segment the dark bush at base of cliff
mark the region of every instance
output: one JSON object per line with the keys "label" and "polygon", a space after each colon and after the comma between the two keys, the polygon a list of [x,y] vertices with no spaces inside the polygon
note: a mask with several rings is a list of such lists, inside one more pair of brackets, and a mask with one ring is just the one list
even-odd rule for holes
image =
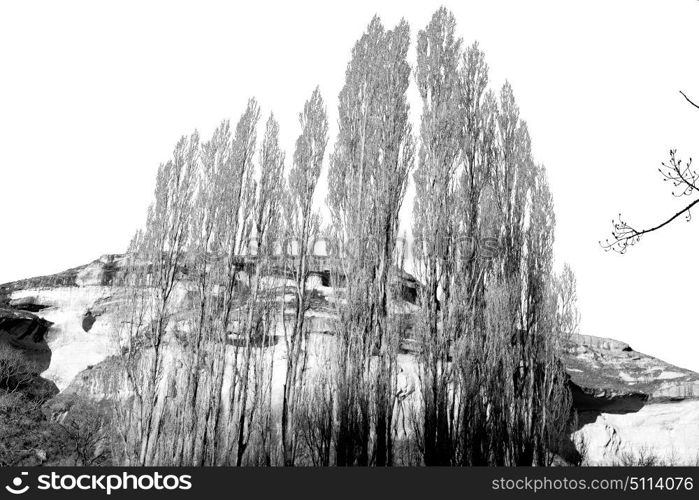
{"label": "dark bush at base of cliff", "polygon": [[0,466],[62,465],[63,461],[58,458],[64,455],[62,437],[56,425],[46,419],[41,410],[41,402],[31,399],[20,393],[11,393],[0,391]]}
{"label": "dark bush at base of cliff", "polygon": [[29,398],[20,392],[10,393],[0,390],[0,466],[35,466],[39,465],[56,466],[111,465],[105,418],[98,408],[90,403],[82,401],[75,402],[71,411],[61,415],[53,415],[57,419],[50,418],[53,408],[47,411],[53,402],[44,402]]}
{"label": "dark bush at base of cliff", "polygon": [[18,350],[2,345],[0,349],[0,466],[73,465],[105,465],[109,463],[108,412],[89,401],[73,396],[61,396],[51,399],[57,392],[56,385],[39,376]]}

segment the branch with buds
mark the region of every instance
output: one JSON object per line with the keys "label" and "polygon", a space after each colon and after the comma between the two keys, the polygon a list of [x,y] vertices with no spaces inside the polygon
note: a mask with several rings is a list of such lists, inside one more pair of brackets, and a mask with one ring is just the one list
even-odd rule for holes
{"label": "branch with buds", "polygon": [[[643,235],[658,230],[683,216],[687,222],[691,221],[691,209],[698,203],[699,199],[695,199],[673,215],[655,226],[641,230],[635,228],[622,219],[620,214],[618,220],[612,220],[613,229],[611,238],[599,242],[605,251],[612,250],[622,254],[626,253],[627,249],[637,243]],[[699,173],[692,166],[692,158],[685,162],[677,158],[675,148],[670,153],[670,158],[668,162],[663,162],[658,169],[664,182],[669,182],[673,185],[672,196],[677,197],[691,196],[699,191]],[[683,97],[693,106],[699,109],[699,105],[690,100],[684,93],[680,91]]]}

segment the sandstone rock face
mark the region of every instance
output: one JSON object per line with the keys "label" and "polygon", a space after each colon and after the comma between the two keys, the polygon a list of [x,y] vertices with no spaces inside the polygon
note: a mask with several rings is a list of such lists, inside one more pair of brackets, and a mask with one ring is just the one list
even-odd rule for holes
{"label": "sandstone rock face", "polygon": [[30,345],[33,343],[40,343],[44,340],[46,333],[51,326],[51,322],[45,320],[30,312],[13,309],[0,308],[0,331],[6,334],[8,338],[19,343]]}
{"label": "sandstone rock face", "polygon": [[24,355],[25,359],[35,366],[38,371],[45,371],[51,363],[51,351],[46,342],[47,334],[53,323],[30,312],[12,309],[0,308],[0,345],[6,345],[18,350]]}
{"label": "sandstone rock face", "polygon": [[635,351],[626,344],[606,338],[579,335],[572,338],[568,348],[567,369],[573,383],[599,403],[605,399],[611,404],[616,400],[639,397],[653,403],[699,397],[699,374],[685,369],[674,366],[652,357]]}
{"label": "sandstone rock face", "polygon": [[91,365],[79,372],[62,392],[62,394],[70,395],[83,396],[96,401],[100,401],[114,400],[129,397],[128,386],[125,373],[120,364],[115,356],[109,356],[94,366]]}
{"label": "sandstone rock face", "polygon": [[578,449],[584,449],[587,463],[594,465],[631,464],[654,458],[661,463],[683,465],[695,465],[698,459],[699,447],[699,374],[669,364],[636,351],[626,344],[610,339],[588,336],[577,336],[571,339],[566,360],[567,371],[570,375],[575,407],[578,413],[579,427],[572,438]]}
{"label": "sandstone rock face", "polygon": [[636,412],[622,413],[599,413],[595,420],[586,424],[576,432],[573,438],[578,447],[586,450],[586,462],[591,465],[635,465],[647,463],[652,460],[654,465],[699,465],[699,399],[689,399],[684,401],[667,403],[647,404]]}
{"label": "sandstone rock face", "polygon": [[52,325],[50,321],[41,318],[30,312],[12,309],[0,308],[0,347],[12,349],[21,353],[28,365],[30,380],[21,385],[23,391],[29,398],[42,399],[55,395],[58,391],[56,385],[51,381],[41,377],[39,373],[44,371],[51,365],[51,351],[46,342],[46,335]]}
{"label": "sandstone rock face", "polygon": [[[60,390],[65,389],[75,376],[90,365],[96,364],[115,352],[113,316],[115,306],[110,301],[115,290],[109,285],[119,267],[118,257],[106,256],[90,264],[54,275],[32,278],[2,285],[7,292],[14,312],[26,316],[32,313],[43,326],[41,348],[50,361],[43,368],[43,376],[56,384]],[[82,327],[84,316],[89,311],[98,316],[87,334]],[[21,348],[28,352],[38,347],[25,344]],[[36,312],[30,313],[23,309],[28,306]]]}
{"label": "sandstone rock face", "polygon": [[56,383],[60,390],[64,390],[74,377],[88,366],[98,363],[114,352],[115,346],[113,335],[114,331],[110,313],[100,316],[87,334],[82,327],[83,317],[87,310],[97,307],[111,297],[112,291],[109,287],[97,286],[86,286],[84,287],[59,287],[51,289],[31,289],[14,292],[13,297],[29,295],[47,306],[36,314],[52,323],[45,336],[46,343],[51,352],[51,364],[43,375]]}
{"label": "sandstone rock face", "polygon": [[[696,464],[699,449],[699,374],[677,367],[633,350],[629,345],[612,339],[577,334],[570,339],[565,359],[579,424],[570,438],[585,455],[586,463],[596,465],[628,462],[652,455],[665,463]],[[99,401],[129,397],[128,388],[116,354],[117,309],[124,291],[118,285],[118,277],[123,273],[121,256],[109,255],[83,266],[54,275],[28,279],[0,286],[7,299],[0,311],[0,338],[29,353],[44,352],[43,377],[51,381],[66,395],[84,396]],[[416,353],[421,347],[410,336],[412,320],[419,308],[414,304],[419,284],[411,275],[400,275],[392,285],[400,298],[399,303],[392,306],[391,313],[401,318],[406,337],[401,344],[402,353],[399,358],[402,399],[415,398],[418,391]],[[329,287],[327,270],[319,268],[311,281],[311,308],[307,314],[307,323],[310,327],[311,365],[333,346],[336,291]],[[267,353],[274,365],[272,395],[273,407],[280,404],[285,362],[284,342],[280,342]],[[185,286],[175,290],[180,310],[190,308],[191,294]],[[287,276],[266,277],[270,286],[285,286]],[[177,370],[177,348],[173,347],[170,353],[172,369]],[[230,340],[233,346],[236,340],[234,332]],[[289,308],[284,315],[292,315]]]}

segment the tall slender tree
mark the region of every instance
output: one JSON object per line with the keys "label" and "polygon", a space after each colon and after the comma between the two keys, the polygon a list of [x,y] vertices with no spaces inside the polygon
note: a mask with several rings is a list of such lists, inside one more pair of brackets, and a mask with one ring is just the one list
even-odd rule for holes
{"label": "tall slender tree", "polygon": [[[393,264],[398,218],[413,161],[414,147],[408,115],[409,111],[406,95],[410,72],[407,56],[410,29],[405,21],[387,32],[376,16],[353,49],[339,103],[339,133],[330,167],[328,200],[338,245],[344,256],[338,270],[345,289],[345,300],[339,324],[338,428],[336,450],[338,464],[369,464],[372,424],[376,442],[376,463],[382,466],[390,462],[392,390],[395,377],[395,336],[389,325],[388,307],[390,290],[388,285]],[[372,364],[372,354],[377,354],[376,362]],[[371,380],[372,391],[366,390]]]}
{"label": "tall slender tree", "polygon": [[448,360],[453,331],[446,326],[450,321],[451,294],[455,276],[457,233],[458,220],[456,210],[458,195],[457,171],[460,165],[462,143],[464,139],[464,112],[459,70],[462,41],[455,36],[455,19],[445,8],[440,8],[433,16],[426,29],[419,32],[418,37],[416,78],[423,106],[420,128],[420,144],[417,170],[414,175],[416,190],[413,212],[413,232],[416,241],[415,252],[418,275],[425,283],[420,296],[421,313],[417,324],[422,346],[421,357],[421,372],[424,418],[422,434],[425,464],[430,465],[445,465],[450,462],[452,441],[449,418],[449,393],[450,367]]}
{"label": "tall slender tree", "polygon": [[285,465],[294,465],[297,447],[298,431],[296,420],[296,413],[300,400],[303,374],[306,368],[307,350],[306,344],[307,334],[305,316],[309,306],[307,285],[316,238],[320,227],[320,219],[318,214],[313,212],[314,196],[320,175],[328,139],[328,125],[326,109],[318,87],[316,88],[300,113],[299,120],[301,132],[296,141],[293,166],[289,174],[285,211],[288,238],[296,247],[292,268],[294,283],[295,309],[290,330],[285,336],[287,356],[286,371],[283,392],[281,423],[283,460]]}
{"label": "tall slender tree", "polygon": [[173,377],[171,364],[164,361],[168,336],[172,333],[174,294],[181,273],[185,266],[185,252],[190,238],[192,201],[199,156],[199,135],[195,132],[190,138],[182,137],[176,146],[171,160],[159,167],[156,181],[155,200],[149,209],[145,230],[137,234],[131,245],[128,280],[133,291],[129,296],[122,310],[125,316],[120,323],[119,339],[122,346],[122,359],[129,386],[135,396],[126,412],[131,414],[129,427],[123,431],[128,463],[150,465],[159,462],[158,446],[163,414],[168,411],[166,395],[163,391]]}

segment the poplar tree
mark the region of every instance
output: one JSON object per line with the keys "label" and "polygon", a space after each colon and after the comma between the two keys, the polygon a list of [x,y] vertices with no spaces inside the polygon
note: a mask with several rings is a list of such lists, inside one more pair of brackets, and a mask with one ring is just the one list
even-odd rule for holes
{"label": "poplar tree", "polygon": [[464,132],[464,113],[459,71],[462,41],[455,36],[455,19],[445,8],[440,8],[433,16],[427,27],[418,34],[416,79],[422,102],[418,164],[414,177],[416,191],[413,210],[413,229],[417,274],[424,284],[419,297],[421,309],[416,328],[421,341],[421,380],[424,414],[422,434],[425,464],[430,465],[445,465],[450,462],[452,441],[450,417],[450,377],[449,350],[456,332],[447,326],[451,321],[451,297],[455,276],[458,215],[456,210],[458,195],[458,176]]}
{"label": "poplar tree", "polygon": [[379,18],[375,17],[354,47],[339,100],[339,133],[330,165],[328,202],[332,217],[338,248],[343,257],[337,273],[344,284],[345,302],[341,309],[338,327],[338,428],[336,450],[338,464],[369,464],[372,425],[376,441],[376,464],[385,465],[391,462],[391,426],[396,367],[397,329],[390,327],[388,309],[390,298],[389,282],[393,267],[398,218],[413,161],[414,150],[406,93],[409,83],[410,67],[407,61],[410,29],[404,20],[392,30],[385,30]]}
{"label": "poplar tree", "polygon": [[156,179],[155,200],[149,209],[145,229],[136,235],[130,246],[127,282],[130,290],[121,311],[122,318],[119,324],[119,341],[122,351],[122,365],[126,374],[128,386],[135,396],[120,410],[128,415],[121,433],[125,447],[126,461],[137,466],[160,464],[159,444],[163,415],[167,413],[167,385],[174,378],[171,359],[165,359],[166,348],[173,325],[175,299],[174,294],[186,262],[186,250],[191,233],[192,202],[199,155],[199,137],[196,132],[189,137],[182,137],[175,147],[172,159],[159,167]]}
{"label": "poplar tree", "polygon": [[285,327],[286,356],[287,360],[283,394],[281,421],[282,447],[284,465],[294,465],[297,450],[298,428],[296,420],[303,382],[302,377],[306,367],[307,353],[307,327],[305,321],[305,315],[309,308],[307,284],[316,239],[320,226],[320,217],[313,209],[314,196],[320,175],[328,139],[328,125],[326,109],[318,87],[316,88],[299,115],[299,121],[301,132],[296,141],[293,164],[288,177],[285,210],[285,219],[288,235],[288,240],[297,246],[293,257],[292,272],[294,283],[294,314],[290,331]]}

